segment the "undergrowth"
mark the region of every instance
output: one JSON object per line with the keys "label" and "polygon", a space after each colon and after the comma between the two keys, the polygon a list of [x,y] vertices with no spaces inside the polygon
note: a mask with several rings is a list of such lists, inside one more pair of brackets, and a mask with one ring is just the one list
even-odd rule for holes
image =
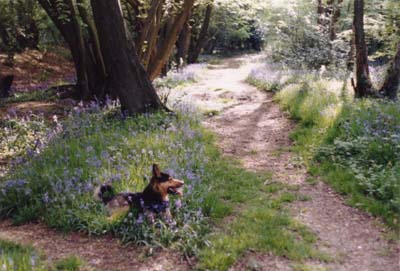
{"label": "undergrowth", "polygon": [[46,257],[42,255],[29,246],[23,246],[6,241],[0,240],[0,270],[9,271],[9,270],[20,271],[76,271],[83,270],[84,264],[82,260],[75,256],[71,256],[55,262],[54,264],[51,264],[46,261]]}
{"label": "undergrowth", "polygon": [[[339,192],[350,196],[348,200],[350,204],[361,208],[376,216],[382,216],[391,227],[399,229],[400,197],[400,103],[373,99],[367,99],[357,100],[353,99],[346,80],[335,79],[333,75],[329,77],[310,72],[301,76],[293,75],[286,80],[282,75],[277,79],[281,84],[275,98],[282,108],[290,113],[291,117],[298,120],[299,124],[291,136],[296,143],[294,148],[298,151],[312,174],[321,176]],[[260,75],[255,79],[262,81],[263,68],[252,73]],[[270,82],[269,77],[264,76],[266,83]]]}
{"label": "undergrowth", "polygon": [[[65,231],[81,231],[96,235],[111,233],[125,242],[149,246],[157,248],[166,247],[178,250],[189,256],[199,256],[199,269],[225,270],[248,249],[273,252],[294,259],[314,258],[320,256],[313,248],[311,234],[290,219],[282,205],[297,198],[279,187],[264,185],[265,180],[272,177],[246,172],[236,163],[221,157],[211,134],[201,127],[199,115],[188,107],[180,106],[175,115],[162,112],[127,118],[120,115],[117,107],[112,106],[102,109],[93,104],[86,108],[77,107],[63,123],[57,122],[42,144],[26,155],[10,174],[2,178],[0,189],[0,214],[2,218],[11,218],[16,225],[30,221],[41,221],[52,227]],[[109,218],[104,207],[93,199],[92,194],[97,185],[111,180],[117,191],[141,191],[149,180],[153,162],[159,163],[164,170],[185,181],[185,193],[183,199],[173,198],[170,202],[176,225],[168,225],[160,221],[151,225],[131,213]],[[230,216],[238,217],[226,229],[224,219]],[[215,225],[223,230],[217,234],[211,233]],[[239,237],[247,238],[247,242],[240,242]],[[237,205],[243,206],[238,212]]]}

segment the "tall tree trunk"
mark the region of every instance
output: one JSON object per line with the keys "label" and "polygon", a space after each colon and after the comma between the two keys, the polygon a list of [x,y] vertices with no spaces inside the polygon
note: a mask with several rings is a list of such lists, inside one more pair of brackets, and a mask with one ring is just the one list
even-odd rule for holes
{"label": "tall tree trunk", "polygon": [[335,40],[337,35],[337,31],[336,26],[337,28],[337,23],[341,15],[341,5],[343,1],[344,0],[337,0],[332,2],[332,11],[330,24],[329,29],[329,36],[331,41]]}
{"label": "tall tree trunk", "polygon": [[372,87],[373,88],[370,76],[368,64],[368,53],[366,44],[365,40],[364,27],[364,0],[354,0],[354,23],[353,21],[354,29],[356,52],[356,77],[357,81],[355,85],[353,81],[353,85],[355,92],[355,97],[360,98],[365,97],[373,93]]}
{"label": "tall tree trunk", "polygon": [[146,73],[139,60],[135,49],[132,43],[128,41],[124,24],[123,16],[119,0],[91,0],[94,19],[97,29],[101,46],[102,53],[108,76],[108,86],[111,91],[116,93],[120,100],[123,111],[132,114],[144,112],[163,107]]}
{"label": "tall tree trunk", "polygon": [[168,61],[171,55],[176,42],[186,20],[189,15],[194,4],[195,0],[184,0],[181,12],[177,14],[171,27],[168,28],[168,31],[162,47],[159,48],[154,56],[150,62],[148,68],[148,73],[151,80],[152,80],[159,76],[163,68]]}
{"label": "tall tree trunk", "polygon": [[211,17],[213,8],[213,4],[211,3],[207,5],[206,9],[203,23],[196,43],[193,47],[193,51],[190,53],[188,61],[189,63],[193,63],[197,62],[197,61],[202,49],[203,49],[207,40],[207,36]]}
{"label": "tall tree trunk", "polygon": [[86,67],[87,74],[89,81],[89,87],[91,91],[92,96],[94,96],[99,100],[104,100],[106,95],[110,93],[105,93],[105,82],[107,75],[105,66],[103,58],[101,51],[100,44],[98,36],[96,27],[93,20],[89,15],[84,5],[84,0],[77,0],[77,5],[79,13],[83,23],[86,25],[88,36],[85,46],[87,54],[87,60]]}
{"label": "tall tree trunk", "polygon": [[188,59],[188,55],[191,37],[191,27],[189,22],[190,18],[190,15],[189,15],[180,34],[176,45],[177,47],[176,61],[178,66],[179,67],[186,64]]}
{"label": "tall tree trunk", "polygon": [[391,63],[386,76],[385,81],[380,91],[384,96],[388,98],[393,100],[397,99],[397,93],[399,89],[400,81],[400,44],[398,44],[397,48],[397,52],[394,59],[392,63]]}
{"label": "tall tree trunk", "polygon": [[325,10],[322,0],[318,0],[317,13],[317,21],[318,25],[322,25],[323,23],[323,15]]}
{"label": "tall tree trunk", "polygon": [[155,14],[155,16],[151,22],[151,27],[148,32],[147,35],[147,39],[146,37],[147,44],[146,49],[142,53],[140,57],[140,58],[145,69],[148,70],[148,68],[152,55],[156,55],[157,49],[157,38],[160,31],[162,25],[163,5],[165,1],[161,0],[157,10]]}
{"label": "tall tree trunk", "polygon": [[59,3],[49,0],[38,0],[40,4],[44,9],[53,22],[59,30],[67,43],[70,49],[74,63],[77,77],[77,88],[80,98],[87,99],[92,95],[90,95],[87,71],[87,60],[86,49],[84,44],[83,35],[77,19],[76,9],[72,0],[65,0],[63,2],[68,10],[63,10],[68,12],[70,16],[69,20],[62,19],[61,13],[58,9]]}

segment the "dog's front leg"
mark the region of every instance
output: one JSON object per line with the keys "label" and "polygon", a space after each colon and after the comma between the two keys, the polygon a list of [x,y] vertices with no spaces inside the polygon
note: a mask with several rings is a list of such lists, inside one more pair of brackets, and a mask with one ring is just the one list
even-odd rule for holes
{"label": "dog's front leg", "polygon": [[154,224],[155,222],[155,217],[154,212],[151,211],[147,209],[145,209],[144,212],[144,214],[148,223],[150,224]]}
{"label": "dog's front leg", "polygon": [[173,220],[171,212],[169,208],[166,208],[164,212],[162,213],[162,217],[165,222],[170,225],[174,224],[174,220]]}

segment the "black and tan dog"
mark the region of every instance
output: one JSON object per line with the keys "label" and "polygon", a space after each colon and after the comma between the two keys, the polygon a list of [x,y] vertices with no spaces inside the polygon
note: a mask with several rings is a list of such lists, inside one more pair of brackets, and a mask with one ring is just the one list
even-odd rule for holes
{"label": "black and tan dog", "polygon": [[114,189],[110,183],[102,184],[95,192],[95,197],[103,202],[107,209],[110,215],[119,210],[134,208],[138,210],[139,213],[143,213],[150,222],[154,222],[155,216],[160,215],[169,222],[172,218],[169,206],[169,194],[183,196],[183,188],[184,182],[180,180],[175,179],[169,174],[161,172],[158,165],[154,164],[152,169],[153,173],[150,182],[142,192],[134,193],[128,192],[116,193]]}

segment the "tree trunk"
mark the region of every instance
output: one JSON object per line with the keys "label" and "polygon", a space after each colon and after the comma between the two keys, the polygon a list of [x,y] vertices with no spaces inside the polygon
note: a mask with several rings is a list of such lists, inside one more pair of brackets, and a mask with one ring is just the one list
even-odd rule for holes
{"label": "tree trunk", "polygon": [[353,83],[356,98],[360,98],[365,97],[373,93],[372,87],[373,88],[370,76],[368,64],[368,53],[366,44],[365,40],[364,27],[364,0],[354,0],[354,23],[353,21],[355,38],[356,56],[356,77],[357,81],[356,84]]}
{"label": "tree trunk", "polygon": [[341,5],[343,1],[344,0],[337,0],[332,3],[332,9],[331,20],[329,29],[329,33],[330,39],[331,41],[335,40],[337,36],[337,32],[336,27],[337,27],[337,23],[341,15]]}
{"label": "tree trunk", "polygon": [[189,22],[190,18],[190,15],[189,15],[179,36],[177,43],[177,49],[176,60],[178,68],[181,66],[186,64],[188,59],[188,55],[191,37],[191,27]]}
{"label": "tree trunk", "polygon": [[124,24],[123,16],[119,0],[91,0],[94,19],[97,29],[101,46],[102,53],[108,76],[108,87],[111,92],[115,92],[120,99],[122,110],[128,114],[132,114],[144,112],[163,107],[146,73],[139,60],[135,49],[132,43],[128,41]]}
{"label": "tree trunk", "polygon": [[397,48],[397,52],[393,61],[390,66],[386,76],[385,81],[380,91],[384,96],[388,98],[393,100],[397,99],[397,93],[399,89],[400,81],[400,44],[398,44]]}
{"label": "tree trunk", "polygon": [[3,77],[0,77],[0,98],[5,98],[9,97],[10,93],[10,91],[14,77],[13,75],[7,75]]}
{"label": "tree trunk", "polygon": [[152,24],[147,34],[147,39],[146,37],[147,45],[146,50],[142,53],[140,58],[143,65],[146,70],[148,70],[148,68],[152,55],[156,55],[157,51],[157,38],[161,28],[162,24],[163,6],[164,0],[161,0],[155,15],[151,23]]}
{"label": "tree trunk", "polygon": [[213,4],[212,3],[208,5],[207,6],[205,13],[204,20],[196,43],[193,47],[193,51],[190,53],[188,63],[193,63],[197,62],[197,61],[202,49],[203,49],[207,40],[207,36],[211,17],[213,8]]}
{"label": "tree trunk", "polygon": [[325,10],[322,0],[318,0],[317,14],[318,18],[317,16],[317,21],[318,25],[322,25],[323,23],[323,15]]}
{"label": "tree trunk", "polygon": [[87,63],[87,56],[82,31],[76,16],[76,9],[72,0],[64,0],[65,7],[69,8],[67,11],[70,15],[69,20],[62,20],[60,11],[58,9],[58,2],[46,0],[38,0],[40,4],[44,9],[61,33],[68,45],[70,49],[74,63],[77,77],[77,91],[81,99],[87,99],[91,96],[91,92],[89,90],[89,81],[87,71],[88,68]]}
{"label": "tree trunk", "polygon": [[92,96],[94,96],[99,100],[103,101],[108,93],[105,92],[105,81],[107,76],[104,62],[103,57],[101,51],[99,40],[96,27],[92,19],[83,5],[85,1],[81,0],[77,0],[77,5],[80,16],[83,22],[86,26],[88,35],[88,39],[85,43],[85,46],[87,54],[86,70],[89,81],[89,87]]}
{"label": "tree trunk", "polygon": [[163,68],[168,61],[170,57],[176,42],[186,20],[189,15],[192,8],[194,4],[195,0],[185,0],[183,4],[181,12],[177,14],[171,27],[169,27],[166,36],[166,38],[163,42],[163,47],[158,48],[157,52],[152,59],[148,67],[148,73],[151,80],[157,78],[160,74]]}

